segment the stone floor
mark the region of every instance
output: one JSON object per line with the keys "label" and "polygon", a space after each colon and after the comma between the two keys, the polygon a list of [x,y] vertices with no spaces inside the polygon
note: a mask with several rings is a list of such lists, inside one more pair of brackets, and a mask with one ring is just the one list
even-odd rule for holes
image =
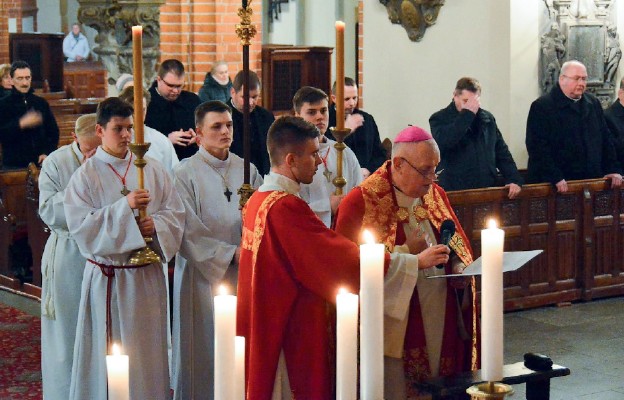
{"label": "stone floor", "polygon": [[[585,303],[576,303],[566,307],[549,307],[525,311],[509,313],[505,315],[505,363],[522,362],[524,352],[535,352],[547,355],[557,364],[570,368],[572,375],[551,380],[551,400],[624,400],[624,296]],[[524,385],[515,385],[516,394],[511,399],[524,399]]]}
{"label": "stone floor", "polygon": [[[547,355],[557,364],[570,368],[571,376],[553,379],[551,385],[551,400],[624,400],[624,296],[585,303],[576,303],[566,307],[548,307],[505,314],[505,363],[514,363],[522,360],[525,352],[535,352]],[[10,305],[33,315],[39,315],[40,306],[39,302],[0,290],[0,302]],[[524,385],[515,385],[516,394],[509,399],[525,399]]]}

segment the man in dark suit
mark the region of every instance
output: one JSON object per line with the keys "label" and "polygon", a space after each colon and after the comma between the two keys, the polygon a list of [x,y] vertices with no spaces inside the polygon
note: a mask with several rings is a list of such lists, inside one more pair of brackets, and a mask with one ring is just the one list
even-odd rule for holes
{"label": "man in dark suit", "polygon": [[[333,103],[329,110],[329,127],[336,127],[336,109],[335,105],[337,101],[344,101],[345,107],[345,127],[351,129],[351,135],[345,139],[345,143],[355,154],[360,164],[363,176],[365,178],[380,167],[384,163],[387,158],[385,150],[381,144],[379,131],[374,119],[371,115],[357,108],[358,104],[358,88],[353,78],[345,77],[344,88],[344,99],[336,99],[336,81],[332,87],[332,93],[331,98]],[[335,141],[335,138],[331,134],[331,130],[327,130],[326,136]]]}
{"label": "man in dark suit", "polygon": [[572,60],[563,64],[557,84],[550,91],[533,102],[528,115],[526,133],[526,144],[528,152],[528,178],[530,183],[549,182],[556,186],[558,192],[566,192],[568,188],[567,181],[584,179],[607,178],[611,180],[612,187],[618,187],[622,185],[621,167],[616,157],[615,151],[600,102],[595,96],[585,93],[588,75],[586,67],[580,61]]}
{"label": "man in dark suit", "polygon": [[[269,173],[270,167],[270,162],[266,144],[266,140],[268,131],[275,119],[272,113],[256,104],[260,96],[261,84],[258,76],[254,71],[249,71],[249,95],[250,117],[250,141],[251,145],[250,154],[250,160],[256,167],[263,176]],[[233,140],[230,151],[239,156],[244,158],[243,149],[243,71],[239,71],[232,82],[232,87],[230,90],[231,98],[228,105],[232,107],[232,115],[234,131]]]}

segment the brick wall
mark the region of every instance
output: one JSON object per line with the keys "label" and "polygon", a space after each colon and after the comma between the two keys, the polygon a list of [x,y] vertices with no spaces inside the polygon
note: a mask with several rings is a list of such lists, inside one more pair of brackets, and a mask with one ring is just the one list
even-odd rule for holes
{"label": "brick wall", "polygon": [[[224,60],[228,63],[231,78],[242,68],[242,46],[235,32],[235,27],[240,21],[237,13],[242,1],[237,0],[168,0],[161,8],[160,22],[161,28],[161,61],[170,58],[175,58],[183,62],[187,71],[188,89],[196,93],[203,83],[204,77],[215,61]],[[261,34],[262,30],[261,21],[261,1],[253,1],[251,5],[254,11],[253,19],[257,32],[250,49],[250,69],[260,73],[261,63]]]}

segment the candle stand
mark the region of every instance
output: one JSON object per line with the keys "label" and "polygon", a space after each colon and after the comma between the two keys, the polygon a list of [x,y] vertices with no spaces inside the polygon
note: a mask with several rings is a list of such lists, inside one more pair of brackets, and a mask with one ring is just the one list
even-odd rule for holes
{"label": "candle stand", "polygon": [[471,400],[503,400],[505,397],[513,395],[514,391],[512,386],[505,384],[497,382],[487,382],[469,387],[466,391],[471,397]]}
{"label": "candle stand", "polygon": [[343,195],[343,188],[346,184],[346,180],[343,175],[343,152],[346,147],[344,140],[351,134],[351,130],[347,128],[340,129],[336,128],[330,128],[331,132],[337,143],[334,146],[337,151],[337,166],[336,177],[332,181],[332,182],[336,188],[335,195]]}
{"label": "candle stand", "polygon": [[[162,261],[156,252],[148,246],[154,240],[149,236],[144,238],[146,246],[140,249],[135,250],[130,257],[129,265],[142,265],[156,263]],[[150,146],[150,143],[130,143],[129,146],[130,150],[136,157],[134,163],[138,170],[138,185],[139,189],[144,189],[144,167],[148,164],[144,157]],[[139,209],[139,217],[144,218],[147,214],[145,207],[144,208]]]}

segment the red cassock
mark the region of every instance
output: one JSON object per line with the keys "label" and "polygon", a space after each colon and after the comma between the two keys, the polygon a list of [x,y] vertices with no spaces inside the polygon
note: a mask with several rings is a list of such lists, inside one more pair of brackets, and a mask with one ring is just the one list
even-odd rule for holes
{"label": "red cassock", "polygon": [[359,247],[350,240],[326,228],[304,201],[297,197],[280,191],[254,192],[243,212],[243,229],[239,270],[237,308],[237,335],[246,337],[247,400],[271,399],[280,352],[284,351],[292,397],[301,400],[331,399],[333,390],[332,376],[335,347],[331,330],[334,316],[328,303],[334,303],[339,288],[343,287],[356,294],[359,289]]}
{"label": "red cassock", "polygon": [[[473,261],[469,242],[451,207],[445,192],[435,183],[422,200],[422,205],[412,211],[398,206],[391,181],[391,162],[388,161],[358,187],[352,190],[341,202],[335,220],[335,231],[358,243],[362,229],[371,229],[379,242],[384,243],[390,252],[398,245],[405,243],[406,237],[402,224],[408,220],[410,212],[414,212],[417,220],[428,219],[435,231],[438,232],[443,221],[451,218],[456,224],[456,232],[448,245],[467,266]],[[459,310],[456,291],[447,278],[447,292],[445,320],[439,374],[445,376],[464,371],[475,370],[478,362],[477,327],[474,278],[470,278],[470,284],[466,289],[471,291],[469,303]],[[430,371],[421,311],[417,289],[415,289],[411,299],[403,353],[406,377],[411,381],[422,381],[430,376]],[[446,265],[447,273],[451,273],[451,262]],[[460,311],[462,318],[457,318]]]}

